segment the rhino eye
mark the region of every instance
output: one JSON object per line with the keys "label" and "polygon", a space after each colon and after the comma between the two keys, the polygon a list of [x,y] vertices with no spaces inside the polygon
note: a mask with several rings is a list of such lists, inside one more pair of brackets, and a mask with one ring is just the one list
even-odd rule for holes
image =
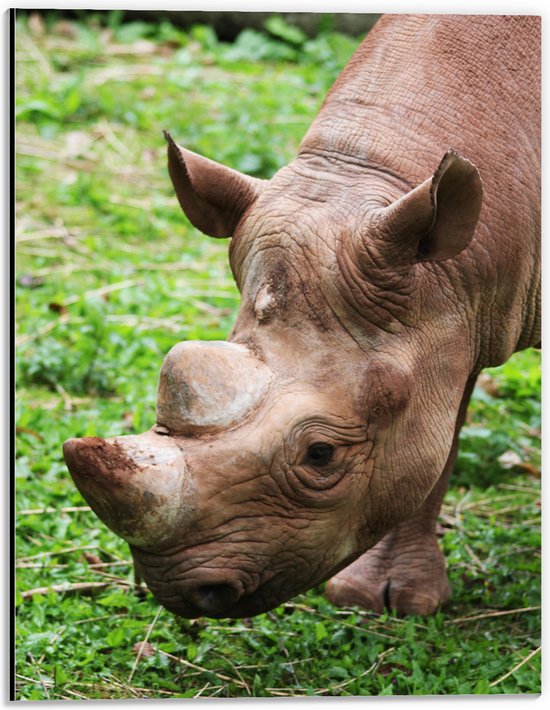
{"label": "rhino eye", "polygon": [[307,463],[315,467],[323,467],[329,464],[332,459],[334,451],[334,446],[326,443],[314,443],[308,448]]}

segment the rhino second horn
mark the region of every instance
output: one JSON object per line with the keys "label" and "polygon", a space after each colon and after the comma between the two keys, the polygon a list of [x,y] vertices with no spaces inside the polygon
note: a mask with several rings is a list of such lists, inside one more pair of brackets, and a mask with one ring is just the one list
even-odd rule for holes
{"label": "rhino second horn", "polygon": [[174,345],[165,358],[160,375],[157,404],[157,423],[166,427],[174,434],[194,434],[222,429],[240,422],[259,405],[267,393],[272,377],[270,369],[263,363],[245,346],[225,341],[206,342],[188,341]]}

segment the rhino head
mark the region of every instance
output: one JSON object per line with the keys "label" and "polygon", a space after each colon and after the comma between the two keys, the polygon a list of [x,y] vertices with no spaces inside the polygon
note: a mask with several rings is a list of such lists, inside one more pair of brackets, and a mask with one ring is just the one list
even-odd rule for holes
{"label": "rhino head", "polygon": [[253,179],[181,148],[167,135],[170,173],[181,206],[194,226],[212,237],[232,236],[229,260],[242,297],[239,315],[228,342],[183,342],[167,354],[160,373],[156,426],[139,436],[72,439],[64,444],[65,461],[77,486],[98,516],[130,545],[137,568],[160,603],[180,616],[243,617],[263,612],[335,574],[378,541],[392,526],[414,513],[435,484],[448,457],[463,389],[472,367],[467,316],[440,286],[440,273],[456,268],[456,258],[472,238],[481,206],[482,185],[475,166],[454,152],[447,153],[433,174],[411,189],[400,179],[302,150],[298,158],[268,181]]}

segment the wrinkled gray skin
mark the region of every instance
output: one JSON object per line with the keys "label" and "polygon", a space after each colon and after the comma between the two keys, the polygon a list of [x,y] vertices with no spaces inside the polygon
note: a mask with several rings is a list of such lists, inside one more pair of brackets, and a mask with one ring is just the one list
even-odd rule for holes
{"label": "wrinkled gray skin", "polygon": [[539,344],[539,161],[539,19],[526,17],[392,16],[382,18],[336,82],[299,149],[298,158],[267,182],[249,178],[179,147],[167,135],[170,172],[180,204],[194,225],[212,237],[232,236],[229,259],[242,296],[241,309],[228,343],[182,343],[169,352],[161,371],[156,426],[141,436],[69,440],[64,455],[77,485],[98,515],[130,544],[137,567],[160,603],[181,616],[241,617],[259,613],[332,576],[326,592],[338,604],[356,604],[380,612],[385,604],[402,612],[432,613],[450,595],[445,566],[435,538],[435,522],[456,453],[456,440],[476,376],[483,367],[501,364],[516,350]]}

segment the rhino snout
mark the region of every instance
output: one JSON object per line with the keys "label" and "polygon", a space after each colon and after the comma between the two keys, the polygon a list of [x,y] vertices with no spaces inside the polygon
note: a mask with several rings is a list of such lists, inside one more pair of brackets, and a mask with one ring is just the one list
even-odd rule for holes
{"label": "rhino snout", "polygon": [[203,585],[197,588],[194,600],[195,605],[206,615],[213,614],[222,613],[236,603],[240,597],[239,591],[232,584],[221,584],[212,585]]}
{"label": "rhino snout", "polygon": [[199,578],[192,586],[185,590],[184,599],[197,609],[201,615],[210,616],[221,616],[238,602],[242,595],[241,586],[235,582],[230,580],[213,583],[206,579],[201,581]]}
{"label": "rhino snout", "polygon": [[158,602],[174,613],[185,618],[195,618],[202,616],[216,618],[242,616],[239,612],[240,602],[245,601],[256,593],[259,579],[244,568],[235,557],[223,561],[217,558],[214,567],[207,564],[196,564],[197,559],[189,556],[178,544],[169,546],[170,552],[161,548],[147,551],[131,545],[132,554],[137,570]]}

